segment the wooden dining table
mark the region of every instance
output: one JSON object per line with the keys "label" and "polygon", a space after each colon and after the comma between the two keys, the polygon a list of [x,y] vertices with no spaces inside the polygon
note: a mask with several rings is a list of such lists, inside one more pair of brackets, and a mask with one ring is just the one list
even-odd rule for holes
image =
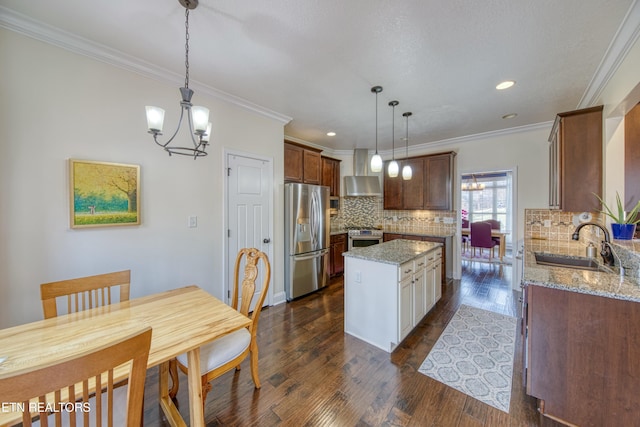
{"label": "wooden dining table", "polygon": [[[153,329],[147,368],[160,366],[160,404],[171,426],[187,426],[168,394],[168,365],[170,360],[182,353],[187,353],[189,372],[200,373],[200,349],[202,345],[249,325],[251,320],[197,286],[188,286],[110,305],[30,323],[0,330],[0,377],[8,377],[17,372],[30,369],[76,355],[80,352],[103,345],[117,337],[124,336],[148,326]],[[204,414],[202,402],[202,388],[200,375],[188,375],[189,405],[189,420],[191,426],[204,426]],[[0,426],[10,425],[21,421],[21,414],[9,411],[4,404],[0,414]],[[120,369],[117,375],[125,379],[128,369]]]}
{"label": "wooden dining table", "polygon": [[[491,237],[499,237],[499,257],[502,262],[506,252],[506,236],[510,233],[501,231],[497,229],[491,229]],[[469,228],[461,228],[461,235],[469,237],[471,233]]]}

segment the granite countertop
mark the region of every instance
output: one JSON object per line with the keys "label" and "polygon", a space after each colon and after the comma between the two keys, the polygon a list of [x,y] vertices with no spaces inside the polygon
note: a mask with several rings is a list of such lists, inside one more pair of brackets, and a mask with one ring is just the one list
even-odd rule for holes
{"label": "granite countertop", "polygon": [[400,239],[399,239],[367,247],[355,248],[347,252],[343,252],[343,256],[389,264],[399,265],[411,260],[443,245],[441,243]]}
{"label": "granite countertop", "polygon": [[348,232],[348,230],[343,228],[336,228],[334,229],[330,229],[330,235],[347,234]]}
{"label": "granite countertop", "polygon": [[[540,252],[578,257],[585,257],[585,246],[578,242],[570,242],[559,245],[553,242],[529,239],[525,239],[525,246],[523,280],[527,284],[547,287],[631,301],[640,302],[640,285],[631,277],[623,277],[615,273],[538,265],[535,260],[534,252]],[[596,259],[601,263],[601,256]]]}
{"label": "granite countertop", "polygon": [[384,230],[384,233],[396,234],[407,235],[424,236],[433,237],[453,237],[456,233],[453,231],[435,231],[413,232],[405,232],[388,230]]}

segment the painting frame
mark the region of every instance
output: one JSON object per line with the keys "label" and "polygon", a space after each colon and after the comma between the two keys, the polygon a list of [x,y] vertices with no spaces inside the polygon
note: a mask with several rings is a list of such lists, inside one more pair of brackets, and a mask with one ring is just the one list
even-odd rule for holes
{"label": "painting frame", "polygon": [[69,159],[68,163],[69,173],[70,219],[70,229],[122,226],[139,226],[141,222],[140,201],[140,165],[76,159]]}

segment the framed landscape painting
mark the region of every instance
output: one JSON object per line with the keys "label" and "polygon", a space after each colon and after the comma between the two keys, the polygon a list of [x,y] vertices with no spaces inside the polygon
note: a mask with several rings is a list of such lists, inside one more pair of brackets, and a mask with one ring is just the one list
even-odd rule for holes
{"label": "framed landscape painting", "polygon": [[140,225],[140,169],[139,165],[132,165],[71,159],[69,163],[70,183],[70,218],[71,228],[80,228],[113,226]]}

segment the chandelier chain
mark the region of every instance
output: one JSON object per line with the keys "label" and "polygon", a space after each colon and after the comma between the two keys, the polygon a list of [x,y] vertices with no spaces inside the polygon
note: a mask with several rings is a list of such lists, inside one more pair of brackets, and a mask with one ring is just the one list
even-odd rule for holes
{"label": "chandelier chain", "polygon": [[185,7],[185,88],[189,88],[189,9]]}

